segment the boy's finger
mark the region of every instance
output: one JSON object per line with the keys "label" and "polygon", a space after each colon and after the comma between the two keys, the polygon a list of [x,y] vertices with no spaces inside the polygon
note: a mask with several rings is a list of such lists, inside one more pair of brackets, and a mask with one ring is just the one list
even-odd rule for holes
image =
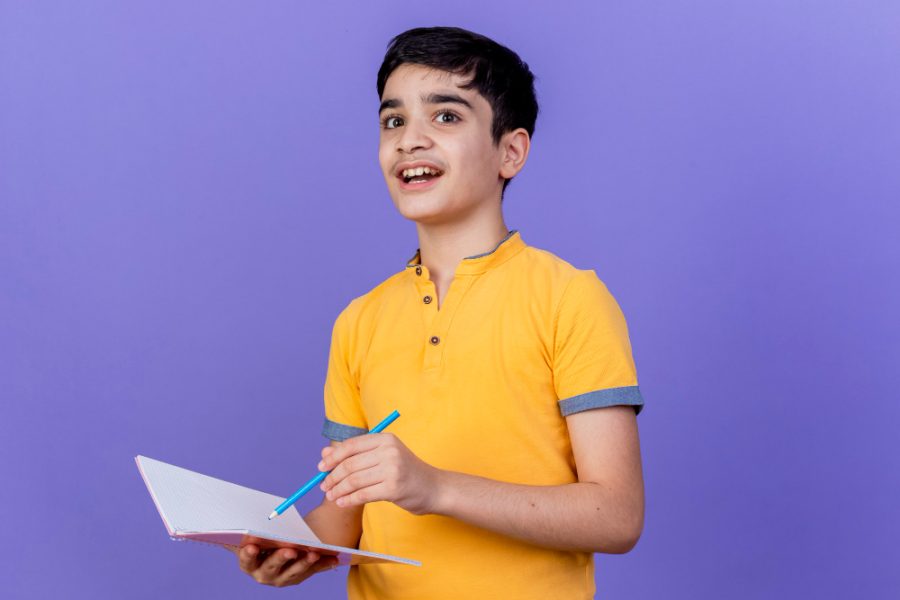
{"label": "boy's finger", "polygon": [[368,452],[366,453],[351,457],[343,461],[336,467],[331,472],[323,481],[320,487],[323,491],[327,491],[355,472],[366,470],[377,465],[380,460],[376,453]]}
{"label": "boy's finger", "polygon": [[349,438],[343,442],[330,453],[322,459],[318,466],[320,471],[327,471],[332,469],[345,459],[356,454],[374,449],[383,441],[382,434],[365,434],[353,438]]}
{"label": "boy's finger", "polygon": [[259,553],[259,548],[252,544],[250,544],[240,548],[238,552],[239,564],[241,570],[247,573],[250,573],[258,567],[257,560]]}
{"label": "boy's finger", "polygon": [[295,561],[291,564],[278,576],[279,583],[286,584],[294,583],[303,579],[306,574],[315,566],[303,559]]}
{"label": "boy's finger", "polygon": [[309,575],[332,569],[338,566],[338,561],[337,557],[329,556],[323,556],[314,564],[309,567]]}
{"label": "boy's finger", "polygon": [[331,501],[335,501],[339,498],[351,494],[357,490],[375,485],[382,482],[384,479],[383,469],[379,469],[377,465],[360,471],[355,472],[344,478],[327,490],[326,498]]}
{"label": "boy's finger", "polygon": [[278,577],[275,585],[288,585],[300,582],[312,575],[321,571],[329,567],[322,565],[328,565],[333,561],[336,565],[337,560],[329,561],[330,557],[322,557],[313,551],[309,551],[305,556],[300,558],[287,566]]}
{"label": "boy's finger", "polygon": [[278,573],[284,566],[288,562],[297,558],[297,552],[292,549],[282,549],[275,552],[265,560],[265,561],[260,567],[263,571],[270,575]]}
{"label": "boy's finger", "polygon": [[331,568],[338,566],[339,562],[339,557],[335,555],[329,554],[323,554],[314,566],[316,568],[320,570]]}

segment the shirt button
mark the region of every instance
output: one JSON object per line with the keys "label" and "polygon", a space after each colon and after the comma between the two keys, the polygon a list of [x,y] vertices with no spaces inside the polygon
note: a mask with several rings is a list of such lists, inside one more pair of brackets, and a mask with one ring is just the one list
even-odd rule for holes
{"label": "shirt button", "polygon": [[422,274],[422,270],[421,266],[417,266],[415,270],[417,276],[419,276]]}
{"label": "shirt button", "polygon": [[425,297],[424,295],[423,302],[426,304],[430,304],[432,301],[432,297],[428,295],[426,295]]}
{"label": "shirt button", "polygon": [[440,341],[439,337],[435,336],[432,336],[430,339],[431,344],[433,345],[437,345],[441,342]]}

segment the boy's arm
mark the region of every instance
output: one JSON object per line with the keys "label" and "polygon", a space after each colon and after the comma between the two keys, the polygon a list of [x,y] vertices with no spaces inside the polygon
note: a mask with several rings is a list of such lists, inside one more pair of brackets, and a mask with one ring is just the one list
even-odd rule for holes
{"label": "boy's arm", "polygon": [[[282,549],[270,554],[261,554],[259,547],[253,544],[247,544],[234,551],[238,558],[239,568],[259,583],[280,587],[298,584],[318,572],[337,566],[337,559],[328,555],[321,555],[315,551],[299,552],[293,549]],[[303,518],[320,540],[328,544],[357,548],[362,529],[362,506],[339,507],[324,497],[321,503]],[[332,442],[333,448],[338,442]]]}
{"label": "boy's arm", "polygon": [[364,503],[379,500],[391,501],[416,514],[439,514],[456,518],[477,526],[548,548],[609,553],[625,553],[635,546],[643,528],[644,498],[639,442],[635,412],[632,406],[613,406],[583,411],[566,417],[578,474],[578,483],[553,486],[538,486],[514,484],[434,468],[420,460],[392,434],[370,434],[353,438],[324,451],[323,468],[335,470],[322,482],[328,498],[343,506],[360,506]]}
{"label": "boy's arm", "polygon": [[[340,507],[324,496],[322,502],[304,517],[305,521],[320,540],[328,544],[353,548],[357,548],[362,532],[362,512],[364,508],[360,505],[354,506]],[[332,441],[330,446],[322,452],[323,457],[340,443]]]}

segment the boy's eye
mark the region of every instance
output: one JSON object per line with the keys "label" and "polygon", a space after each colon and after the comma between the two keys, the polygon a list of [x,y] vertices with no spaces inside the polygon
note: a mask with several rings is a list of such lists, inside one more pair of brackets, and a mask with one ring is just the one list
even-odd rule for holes
{"label": "boy's eye", "polygon": [[[394,115],[386,116],[382,121],[382,126],[386,129],[393,129],[402,125],[402,117]],[[439,112],[436,117],[439,123],[450,123],[458,121],[459,117],[455,113],[447,111]]]}
{"label": "boy's eye", "polygon": [[[440,122],[444,122],[445,123],[449,122],[453,122],[459,118],[454,114],[455,113],[445,111],[438,114],[439,123]],[[450,121],[446,121],[441,119],[441,117],[450,117],[451,119]]]}

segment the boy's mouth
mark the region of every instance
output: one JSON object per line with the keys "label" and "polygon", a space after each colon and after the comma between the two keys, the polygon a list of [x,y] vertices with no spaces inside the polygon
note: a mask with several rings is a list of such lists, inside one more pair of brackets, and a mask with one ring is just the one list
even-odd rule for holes
{"label": "boy's mouth", "polygon": [[404,169],[400,172],[399,176],[402,181],[409,185],[416,185],[426,183],[443,175],[443,171],[433,167],[424,166],[414,168]]}

